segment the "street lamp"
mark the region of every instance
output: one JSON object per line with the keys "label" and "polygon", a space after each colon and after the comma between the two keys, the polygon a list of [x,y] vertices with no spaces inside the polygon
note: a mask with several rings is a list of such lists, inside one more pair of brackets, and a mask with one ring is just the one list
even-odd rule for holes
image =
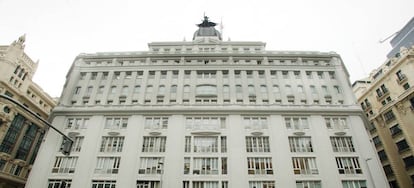
{"label": "street lamp", "polygon": [[[28,108],[16,100],[15,99],[3,94],[0,94],[0,98],[2,98],[11,102],[21,108],[28,113],[34,117],[42,122],[50,128],[51,128],[64,137],[64,142],[61,147],[63,155],[69,155],[72,147],[73,141],[70,137],[67,136],[63,133],[41,117],[37,114],[32,111]],[[10,109],[6,104],[3,108],[3,111],[6,113],[10,113]]]}

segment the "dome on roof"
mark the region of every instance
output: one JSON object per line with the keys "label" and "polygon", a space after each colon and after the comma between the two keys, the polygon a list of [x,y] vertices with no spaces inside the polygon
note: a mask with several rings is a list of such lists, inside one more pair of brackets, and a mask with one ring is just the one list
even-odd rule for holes
{"label": "dome on roof", "polygon": [[220,32],[213,27],[217,25],[217,24],[209,21],[207,16],[204,16],[204,19],[202,23],[196,25],[200,28],[194,33],[193,37],[193,41],[194,40],[199,37],[216,37],[220,40],[222,40]]}

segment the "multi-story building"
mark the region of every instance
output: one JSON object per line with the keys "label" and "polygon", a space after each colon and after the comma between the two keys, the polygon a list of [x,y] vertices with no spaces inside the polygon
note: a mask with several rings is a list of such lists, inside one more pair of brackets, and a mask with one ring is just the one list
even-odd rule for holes
{"label": "multi-story building", "polygon": [[399,52],[400,52],[401,47],[409,48],[414,45],[414,16],[401,30],[395,33],[396,35],[391,39],[390,43],[392,47],[392,50],[387,54],[387,58],[391,58],[397,55],[397,57]]}
{"label": "multi-story building", "polygon": [[62,137],[54,132],[49,132],[41,149],[32,174],[26,187],[30,188],[49,187],[114,187],[158,188],[163,187],[212,188],[339,187],[349,188],[378,187],[388,187],[382,168],[364,126],[364,115],[353,94],[345,67],[339,55],[332,52],[266,51],[264,42],[222,41],[220,33],[214,28],[215,24],[206,18],[195,33],[192,41],[149,43],[149,51],[82,54],[77,56],[67,76],[67,80],[59,104],[52,112],[52,123],[74,139],[71,155],[64,155],[60,152]]}
{"label": "multi-story building", "polygon": [[10,45],[0,46],[0,94],[5,97],[0,97],[0,188],[17,188],[24,187],[26,180],[31,169],[46,129],[44,123],[23,108],[17,105],[7,98],[9,97],[28,108],[43,119],[47,119],[52,109],[57,103],[35,83],[31,80],[35,73],[38,63],[31,60],[24,51],[25,36],[24,35]]}
{"label": "multi-story building", "polygon": [[391,187],[395,188],[400,187],[402,188],[414,186],[414,129],[413,125],[414,119],[414,84],[414,45],[408,49],[402,48],[398,55],[388,60],[377,69],[372,72],[370,77],[363,80],[356,81],[353,85],[354,90],[359,102],[366,114],[370,122],[368,128]]}

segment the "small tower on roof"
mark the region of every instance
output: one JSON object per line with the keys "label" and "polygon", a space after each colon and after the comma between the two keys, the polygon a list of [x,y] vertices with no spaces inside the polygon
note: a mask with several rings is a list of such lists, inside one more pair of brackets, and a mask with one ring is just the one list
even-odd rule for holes
{"label": "small tower on roof", "polygon": [[204,16],[204,21],[203,19],[202,23],[196,25],[200,28],[194,33],[193,38],[193,40],[197,40],[195,39],[206,37],[211,37],[219,39],[217,40],[222,40],[222,37],[220,32],[214,28],[217,24],[213,22],[210,22],[208,17],[206,16]]}

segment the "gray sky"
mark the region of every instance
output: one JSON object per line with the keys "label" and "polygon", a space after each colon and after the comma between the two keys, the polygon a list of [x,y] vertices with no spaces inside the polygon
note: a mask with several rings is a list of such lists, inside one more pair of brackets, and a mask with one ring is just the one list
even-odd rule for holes
{"label": "gray sky", "polygon": [[401,29],[413,16],[414,0],[253,0],[151,0],[145,1],[126,0],[0,0],[0,45],[7,45],[23,34],[26,34],[26,52],[34,61],[41,60],[34,81],[53,97],[60,96],[67,72],[78,53],[89,53],[109,51],[147,51],[147,43],[157,41],[173,41],[190,40],[196,28],[195,24],[200,23],[204,12],[213,21],[224,25],[224,41],[229,38],[233,41],[262,41],[267,43],[266,50],[287,50],[334,51],[340,54],[350,73],[351,82],[366,76],[385,61],[387,52],[391,49],[388,41],[381,44],[378,41],[387,37]]}

